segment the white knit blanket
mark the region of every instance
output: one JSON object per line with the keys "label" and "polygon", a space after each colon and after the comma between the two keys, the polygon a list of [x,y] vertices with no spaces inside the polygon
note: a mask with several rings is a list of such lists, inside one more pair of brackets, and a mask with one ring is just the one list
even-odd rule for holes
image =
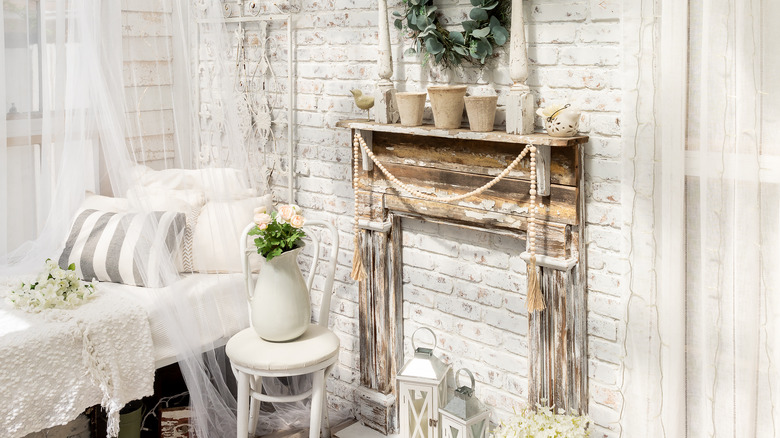
{"label": "white knit blanket", "polygon": [[15,309],[6,302],[5,296],[9,288],[0,280],[0,402],[0,436],[13,438],[65,423],[75,418],[89,406],[101,404],[109,415],[109,437],[118,434],[119,411],[127,402],[153,394],[154,368],[152,339],[146,312],[136,301],[120,294],[102,292],[98,284],[96,296],[80,307],[72,310],[53,309],[34,314]]}

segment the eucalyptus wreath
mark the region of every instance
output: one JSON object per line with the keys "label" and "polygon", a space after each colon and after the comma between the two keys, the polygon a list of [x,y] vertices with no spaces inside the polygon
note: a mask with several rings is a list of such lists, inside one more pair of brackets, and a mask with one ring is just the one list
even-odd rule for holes
{"label": "eucalyptus wreath", "polygon": [[412,46],[405,51],[405,55],[423,55],[423,65],[431,61],[446,68],[458,66],[464,61],[484,65],[487,58],[493,55],[495,47],[502,46],[507,42],[509,35],[508,27],[511,3],[509,0],[471,0],[472,8],[469,13],[469,19],[461,23],[463,31],[447,31],[439,21],[440,10],[433,4],[435,0],[402,0],[405,6],[403,13],[397,11],[393,12],[396,27],[412,39]]}

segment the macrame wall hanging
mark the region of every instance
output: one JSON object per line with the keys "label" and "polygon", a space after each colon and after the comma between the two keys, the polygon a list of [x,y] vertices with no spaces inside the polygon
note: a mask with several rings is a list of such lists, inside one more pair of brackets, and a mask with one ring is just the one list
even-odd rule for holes
{"label": "macrame wall hanging", "polygon": [[536,197],[537,193],[536,174],[536,145],[528,144],[515,159],[496,177],[481,187],[464,194],[446,197],[426,194],[414,189],[401,181],[385,168],[368,147],[360,132],[356,130],[353,139],[353,187],[355,194],[354,229],[354,251],[351,278],[356,281],[367,279],[367,275],[360,249],[358,203],[357,197],[360,154],[361,149],[380,170],[391,183],[413,196],[425,200],[449,203],[455,202],[481,194],[492,187],[508,175],[522,160],[526,155],[530,155],[530,207],[527,230],[527,249],[530,255],[530,259],[527,266],[528,284],[527,306],[529,313],[544,310],[545,307],[536,270]]}

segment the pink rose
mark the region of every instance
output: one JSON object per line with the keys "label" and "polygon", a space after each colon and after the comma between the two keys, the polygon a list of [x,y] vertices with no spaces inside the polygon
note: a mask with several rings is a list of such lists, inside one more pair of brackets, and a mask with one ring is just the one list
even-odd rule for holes
{"label": "pink rose", "polygon": [[295,214],[294,205],[285,205],[280,207],[278,211],[280,220],[285,223],[289,222]]}
{"label": "pink rose", "polygon": [[254,222],[258,227],[258,228],[262,230],[266,228],[271,222],[272,220],[271,216],[266,213],[262,212],[254,214]]}
{"label": "pink rose", "polygon": [[299,215],[295,215],[291,218],[290,222],[291,226],[298,229],[304,226],[305,220],[303,216]]}

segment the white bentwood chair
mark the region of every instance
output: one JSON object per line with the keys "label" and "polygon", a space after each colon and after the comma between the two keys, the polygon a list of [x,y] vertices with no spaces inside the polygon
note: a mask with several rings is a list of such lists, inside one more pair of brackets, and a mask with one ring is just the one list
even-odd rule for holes
{"label": "white bentwood chair", "polygon": [[[338,232],[335,226],[325,221],[306,221],[306,228],[317,226],[327,228],[331,235],[332,242],[318,323],[312,324],[302,336],[290,342],[272,342],[264,340],[250,327],[234,335],[226,344],[226,353],[230,359],[237,381],[237,438],[247,438],[249,431],[255,432],[261,402],[296,402],[311,396],[310,438],[320,438],[321,427],[325,437],[329,435],[326,396],[326,378],[337,363],[340,343],[339,338],[327,328],[339,247]],[[262,378],[290,377],[313,373],[312,389],[300,394],[281,396],[270,396],[262,393]],[[319,257],[320,243],[315,233],[307,233],[314,245],[314,256],[306,285],[311,289]],[[255,224],[249,224],[242,234],[241,251],[244,258],[248,258],[247,245],[247,234]],[[246,287],[251,287],[250,269],[245,269]]]}

